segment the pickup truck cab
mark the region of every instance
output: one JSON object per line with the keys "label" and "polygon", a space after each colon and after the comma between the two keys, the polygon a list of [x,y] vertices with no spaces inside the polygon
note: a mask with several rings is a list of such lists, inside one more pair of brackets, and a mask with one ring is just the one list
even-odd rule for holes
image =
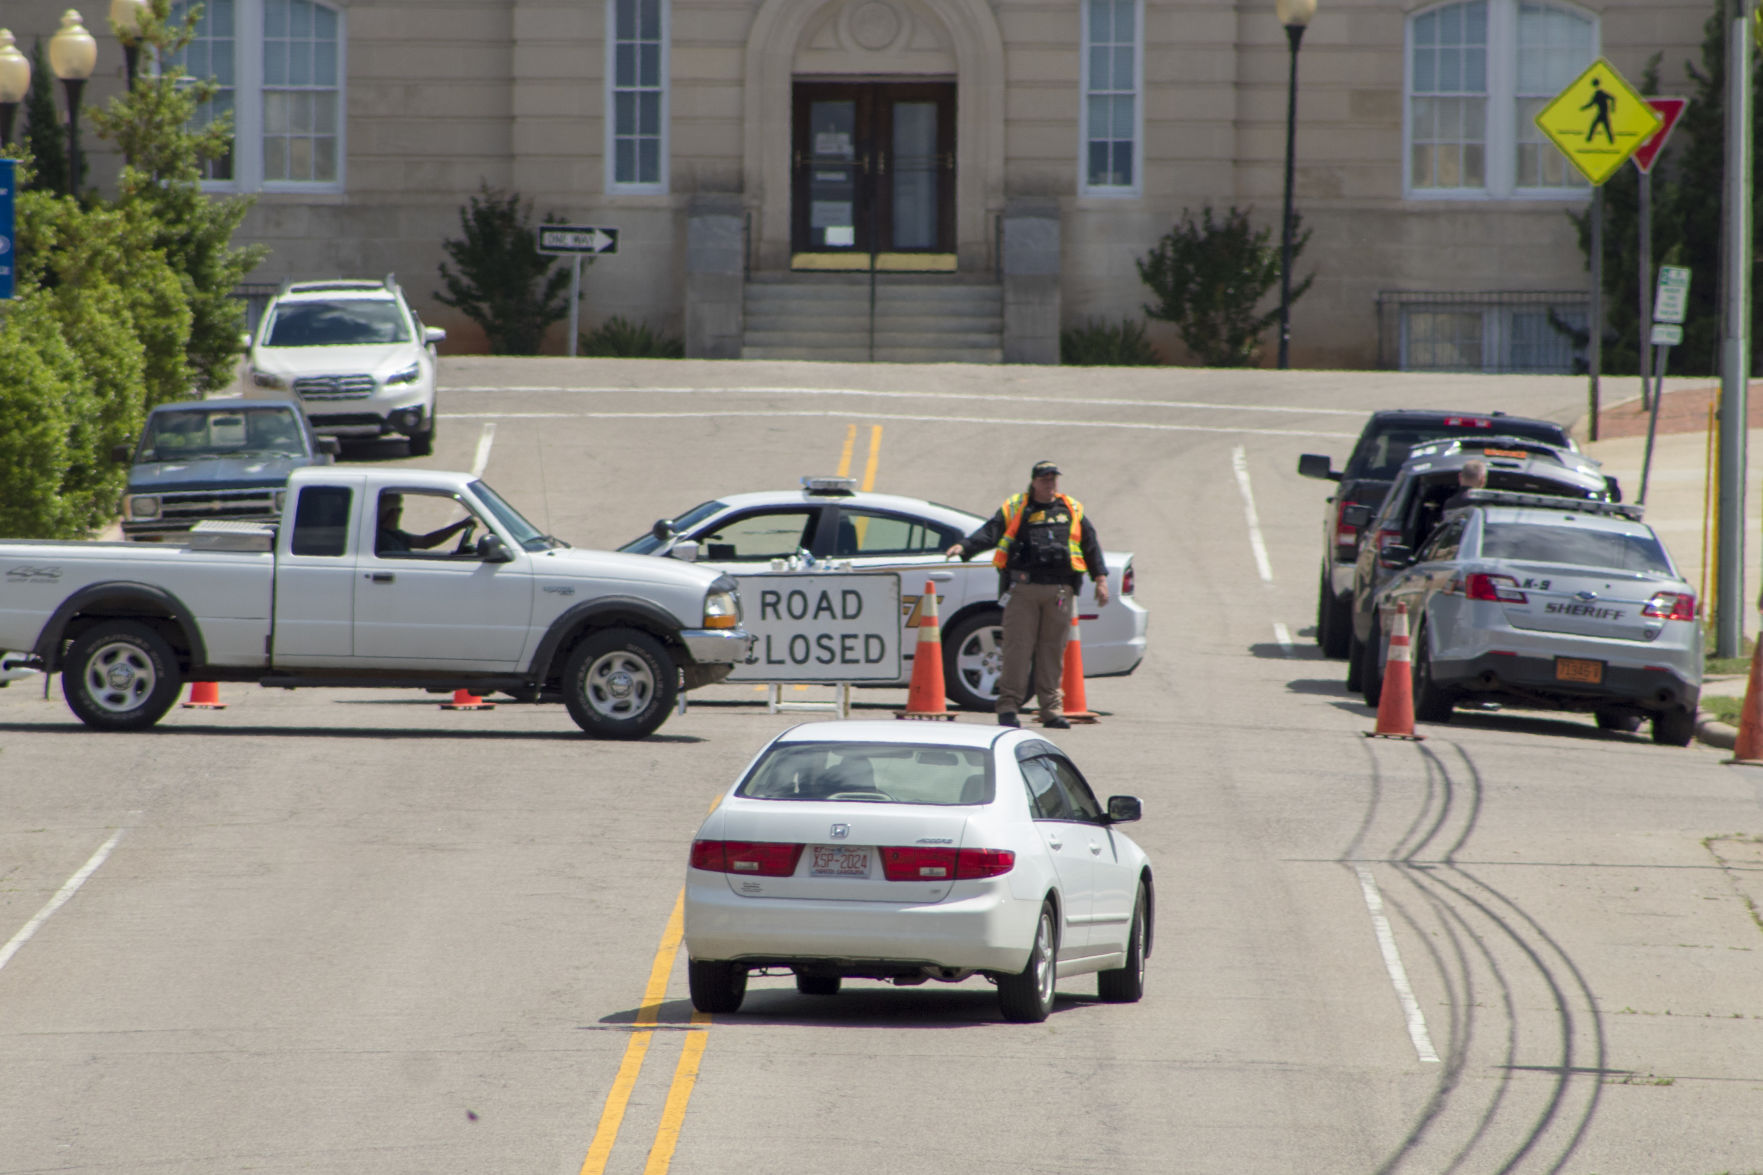
{"label": "pickup truck cab", "polygon": [[685,564],[573,547],[540,531],[484,482],[465,473],[331,465],[294,471],[278,526],[203,522],[180,545],[85,542],[0,542],[0,649],[30,651],[32,666],[62,676],[64,698],[77,716],[94,729],[133,730],[150,727],[172,706],[184,681],[252,681],[280,688],[353,686],[506,692],[524,701],[562,701],[580,728],[597,737],[642,738],[662,725],[679,692],[720,681],[751,654],[735,583],[718,572]]}

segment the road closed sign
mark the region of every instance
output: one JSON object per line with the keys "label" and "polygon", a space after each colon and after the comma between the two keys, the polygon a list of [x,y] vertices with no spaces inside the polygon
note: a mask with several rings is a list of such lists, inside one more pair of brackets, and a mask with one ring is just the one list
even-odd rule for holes
{"label": "road closed sign", "polygon": [[754,661],[736,666],[728,681],[827,683],[875,681],[895,682],[901,675],[901,592],[898,574],[803,574],[785,573],[735,576],[743,606],[743,627],[755,635]]}

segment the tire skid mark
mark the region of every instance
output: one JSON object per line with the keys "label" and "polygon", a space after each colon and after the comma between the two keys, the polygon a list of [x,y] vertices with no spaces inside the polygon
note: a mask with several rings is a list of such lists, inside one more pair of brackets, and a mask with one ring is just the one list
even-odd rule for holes
{"label": "tire skid mark", "polygon": [[[1376,864],[1403,884],[1383,887],[1384,903],[1411,942],[1422,944],[1413,961],[1443,993],[1442,1058],[1431,1093],[1401,1141],[1377,1169],[1378,1175],[1436,1175],[1464,1171],[1510,1173],[1561,1172],[1584,1139],[1600,1104],[1608,1048],[1600,1011],[1585,976],[1553,935],[1517,901],[1455,860],[1474,835],[1487,802],[1481,772],[1461,743],[1418,746],[1420,772],[1409,775],[1409,759],[1386,758],[1368,745],[1368,800],[1365,816],[1339,860],[1350,871]],[[1378,845],[1380,827],[1394,834],[1386,855]],[[1539,1088],[1525,1075],[1548,1075],[1547,1088]]]}

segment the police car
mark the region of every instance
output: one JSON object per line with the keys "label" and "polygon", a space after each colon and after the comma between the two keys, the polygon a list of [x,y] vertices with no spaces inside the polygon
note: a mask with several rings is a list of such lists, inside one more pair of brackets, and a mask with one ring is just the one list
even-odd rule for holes
{"label": "police car", "polygon": [[[979,553],[967,564],[946,558],[945,549],[983,525],[986,518],[955,508],[915,498],[856,491],[854,478],[804,476],[800,490],[734,494],[700,504],[674,518],[657,520],[649,533],[618,548],[622,551],[700,562],[732,574],[770,570],[773,560],[825,563],[856,572],[900,572],[903,670],[896,684],[907,685],[924,606],[922,596],[927,581],[936,583],[947,697],[952,704],[972,710],[993,710],[1002,663],[1001,610],[998,601],[999,577],[988,553]],[[1110,591],[1108,604],[1097,607],[1093,582],[1085,577],[1077,602],[1085,677],[1121,676],[1134,672],[1145,652],[1148,613],[1133,597],[1134,573],[1131,552],[1105,551]]]}

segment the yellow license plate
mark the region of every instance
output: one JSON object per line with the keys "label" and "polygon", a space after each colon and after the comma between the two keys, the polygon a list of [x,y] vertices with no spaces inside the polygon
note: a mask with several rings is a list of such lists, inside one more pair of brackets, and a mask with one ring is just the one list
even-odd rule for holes
{"label": "yellow license plate", "polygon": [[1594,684],[1601,684],[1604,663],[1598,660],[1566,658],[1557,658],[1555,664],[1556,676],[1557,680]]}

